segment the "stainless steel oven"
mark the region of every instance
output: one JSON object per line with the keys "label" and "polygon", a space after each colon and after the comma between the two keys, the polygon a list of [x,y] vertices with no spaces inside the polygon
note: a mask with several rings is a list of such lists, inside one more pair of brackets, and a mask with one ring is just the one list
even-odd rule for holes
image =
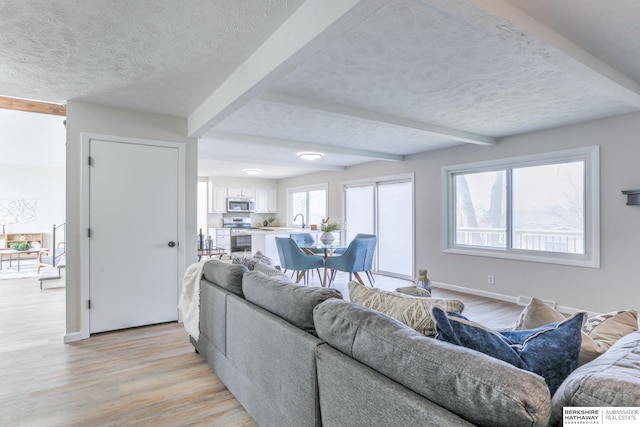
{"label": "stainless steel oven", "polygon": [[231,252],[246,252],[250,254],[252,250],[251,243],[251,235],[247,233],[248,234],[236,234],[232,231],[230,239],[231,245]]}
{"label": "stainless steel oven", "polygon": [[248,215],[244,216],[229,216],[225,215],[223,218],[223,227],[230,229],[230,249],[232,253],[237,252],[243,252],[251,253],[252,249],[251,244],[251,235],[249,231],[252,229],[250,217]]}

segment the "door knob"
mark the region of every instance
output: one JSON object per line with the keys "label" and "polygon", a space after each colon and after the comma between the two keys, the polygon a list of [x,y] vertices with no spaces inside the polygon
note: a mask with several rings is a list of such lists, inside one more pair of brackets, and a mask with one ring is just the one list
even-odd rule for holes
{"label": "door knob", "polygon": [[177,244],[173,241],[170,241],[168,244],[169,247],[175,247],[176,245]]}

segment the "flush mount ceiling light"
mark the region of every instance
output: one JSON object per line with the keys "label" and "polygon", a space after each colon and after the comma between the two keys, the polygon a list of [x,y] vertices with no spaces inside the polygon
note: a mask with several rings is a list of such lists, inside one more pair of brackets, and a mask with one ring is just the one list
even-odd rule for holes
{"label": "flush mount ceiling light", "polygon": [[305,160],[315,160],[319,159],[325,155],[323,153],[315,152],[300,152],[302,153],[297,153],[298,157]]}
{"label": "flush mount ceiling light", "polygon": [[251,175],[255,175],[259,174],[264,171],[261,169],[243,169],[242,171],[247,174]]}

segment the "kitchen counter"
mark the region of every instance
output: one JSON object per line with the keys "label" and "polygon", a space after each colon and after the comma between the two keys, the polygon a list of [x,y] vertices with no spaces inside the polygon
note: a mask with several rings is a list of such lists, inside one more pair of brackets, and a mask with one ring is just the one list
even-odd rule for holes
{"label": "kitchen counter", "polygon": [[272,259],[275,265],[280,265],[280,260],[275,241],[275,237],[289,237],[290,234],[301,233],[318,233],[317,229],[312,231],[308,229],[284,227],[261,227],[261,230],[248,232],[253,236],[251,240],[252,250],[254,254],[258,251]]}
{"label": "kitchen counter", "polygon": [[286,235],[294,233],[307,233],[312,231],[308,229],[295,228],[287,227],[260,227],[260,230],[248,230],[247,233],[250,234],[266,235],[269,234],[286,234]]}

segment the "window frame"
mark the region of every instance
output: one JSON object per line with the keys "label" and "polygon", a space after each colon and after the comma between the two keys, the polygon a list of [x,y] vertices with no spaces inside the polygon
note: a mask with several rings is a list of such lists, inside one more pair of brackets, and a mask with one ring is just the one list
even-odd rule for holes
{"label": "window frame", "polygon": [[307,194],[307,212],[305,216],[306,225],[309,226],[310,222],[308,216],[309,203],[308,192],[316,191],[325,190],[325,217],[328,216],[329,208],[328,204],[329,196],[328,183],[322,183],[320,184],[309,185],[287,188],[287,225],[291,227],[292,226],[297,225],[293,223],[293,216],[296,214],[292,212],[292,204],[291,202],[292,194],[306,192]]}
{"label": "window frame", "polygon": [[[600,268],[600,226],[599,145],[573,149],[486,161],[446,166],[442,168],[443,184],[443,252],[448,253],[547,263],[594,268]],[[584,161],[584,234],[585,254],[576,254],[511,248],[513,200],[510,169],[570,162]],[[455,175],[460,174],[495,171],[506,170],[506,227],[507,243],[506,248],[481,247],[455,244],[456,220]]]}

